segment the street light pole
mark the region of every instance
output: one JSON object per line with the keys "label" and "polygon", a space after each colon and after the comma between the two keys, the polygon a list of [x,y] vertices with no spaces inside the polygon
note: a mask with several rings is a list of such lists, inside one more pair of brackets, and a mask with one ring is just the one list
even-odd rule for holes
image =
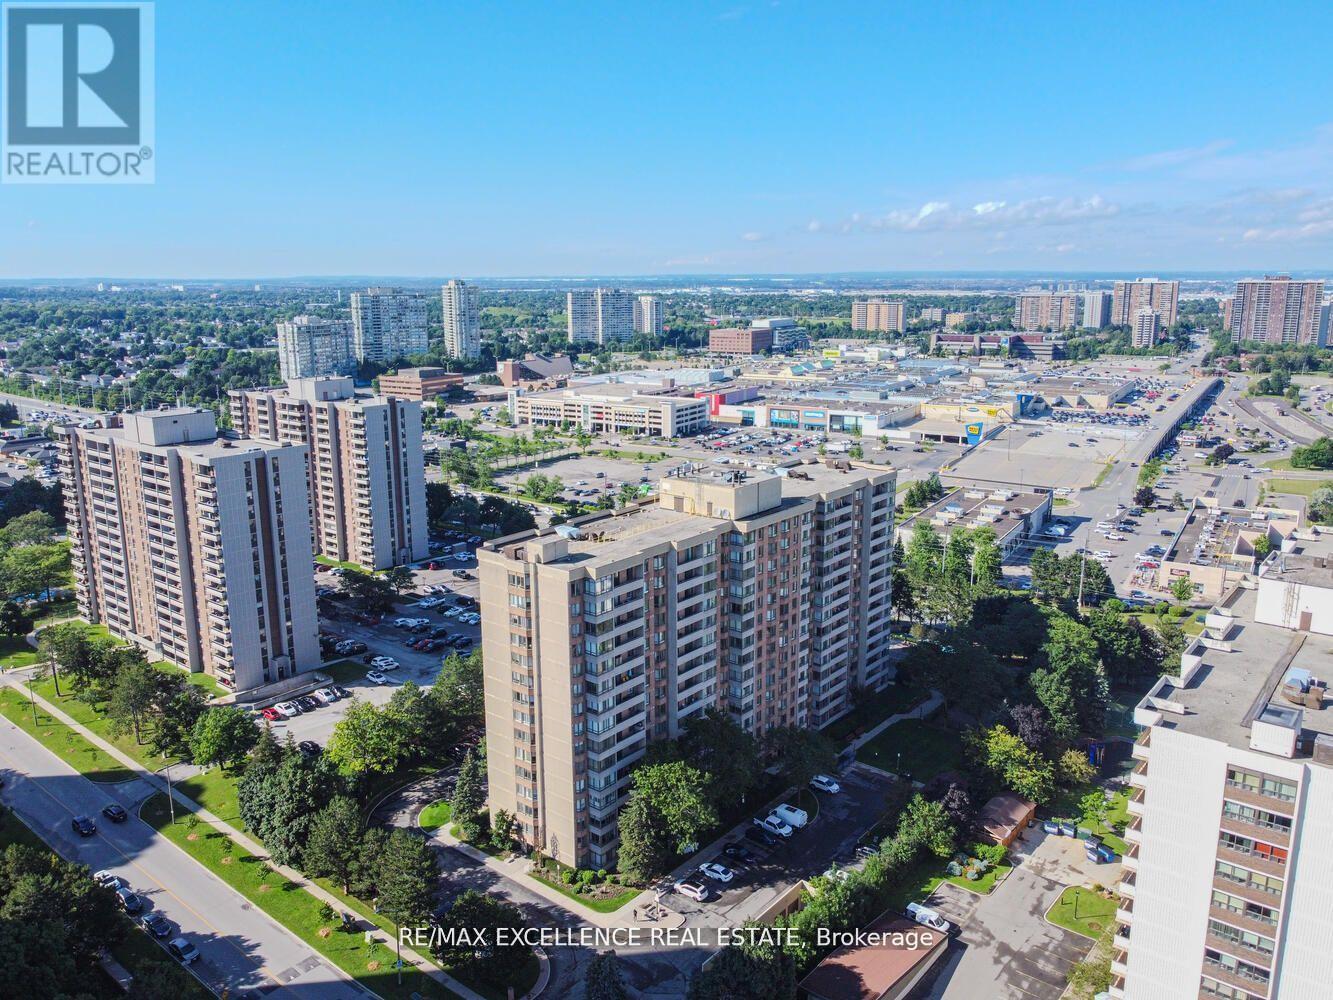
{"label": "street light pole", "polygon": [[170,824],[174,826],[174,796],[170,774],[170,770],[175,762],[170,762],[165,766],[164,771],[168,786],[168,799],[170,818]]}

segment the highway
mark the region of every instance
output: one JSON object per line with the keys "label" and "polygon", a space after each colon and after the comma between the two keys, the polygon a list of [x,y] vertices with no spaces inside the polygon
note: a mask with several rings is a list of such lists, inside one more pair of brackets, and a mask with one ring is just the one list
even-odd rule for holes
{"label": "highway", "polygon": [[[150,909],[160,912],[172,923],[174,932],[186,934],[202,954],[190,970],[213,990],[234,997],[269,997],[275,1000],[363,1000],[368,994],[336,971],[312,950],[138,818],[138,806],[155,791],[141,778],[115,784],[96,784],[83,777],[9,721],[0,719],[0,765],[6,778],[0,798],[63,857],[88,866],[91,871],[109,870],[124,878]],[[95,818],[99,832],[85,839],[71,831],[71,818],[78,813]],[[130,819],[115,825],[100,814],[102,807],[116,801],[130,812]]]}
{"label": "highway", "polygon": [[5,393],[0,393],[0,401],[14,403],[23,417],[34,411],[54,412],[64,414],[76,419],[81,419],[100,416],[101,411],[81,407],[69,404],[63,404],[24,396]]}

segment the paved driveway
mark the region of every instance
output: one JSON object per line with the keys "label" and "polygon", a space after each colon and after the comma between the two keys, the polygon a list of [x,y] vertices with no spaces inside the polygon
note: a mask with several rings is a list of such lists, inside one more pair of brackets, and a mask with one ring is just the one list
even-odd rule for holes
{"label": "paved driveway", "polygon": [[980,897],[946,882],[927,901],[962,928],[943,960],[911,995],[912,1000],[1029,1000],[1058,1000],[1066,988],[1066,971],[1085,956],[1093,942],[1046,923],[1044,913],[1064,886],[1019,866],[989,897]]}

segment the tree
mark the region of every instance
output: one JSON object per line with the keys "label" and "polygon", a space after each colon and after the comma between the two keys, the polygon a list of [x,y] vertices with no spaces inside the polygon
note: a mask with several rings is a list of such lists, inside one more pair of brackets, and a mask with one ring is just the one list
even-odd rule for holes
{"label": "tree", "polygon": [[41,595],[48,604],[52,600],[51,588],[68,575],[70,568],[70,550],[68,545],[61,543],[49,544],[29,544],[11,548],[0,560],[0,579],[5,593]]}
{"label": "tree", "polygon": [[969,743],[980,764],[986,769],[1004,786],[1040,804],[1046,802],[1053,796],[1055,788],[1054,775],[1050,764],[1002,725],[996,725],[970,738]]}
{"label": "tree", "polygon": [[304,854],[305,871],[309,876],[329,878],[341,886],[344,893],[348,893],[364,865],[361,812],[355,800],[345,796],[336,796],[312,818]]}
{"label": "tree", "polygon": [[1118,680],[1127,680],[1141,672],[1149,665],[1145,663],[1145,649],[1150,648],[1143,626],[1136,619],[1128,617],[1124,612],[1124,605],[1113,599],[1087,615],[1087,624],[1097,645],[1102,663],[1109,677]]}
{"label": "tree", "polygon": [[1205,464],[1209,466],[1217,466],[1223,464],[1235,454],[1235,448],[1230,444],[1224,442],[1212,450],[1205,461]]}
{"label": "tree", "polygon": [[1261,562],[1267,557],[1272,550],[1272,544],[1271,540],[1267,534],[1263,534],[1256,537],[1253,545],[1255,554],[1256,561]]}
{"label": "tree", "polygon": [[48,674],[53,678],[56,694],[60,695],[60,671],[65,672],[76,677],[86,676],[90,668],[92,649],[87,630],[81,623],[71,622],[50,626],[40,632],[38,650],[44,661],[42,674]]}
{"label": "tree", "polygon": [[1175,599],[1184,603],[1192,601],[1195,595],[1195,585],[1188,575],[1175,578],[1170,585],[1170,592]]}
{"label": "tree", "polygon": [[898,841],[915,846],[914,850],[925,850],[937,857],[948,857],[953,853],[956,831],[942,803],[928,801],[917,793],[909,801],[899,820],[895,836]]}
{"label": "tree", "polygon": [[250,715],[233,706],[220,706],[207,709],[198,716],[192,729],[189,745],[194,763],[204,767],[217,763],[225,768],[241,760],[258,741],[259,729],[255,719]]}
{"label": "tree", "polygon": [[208,709],[208,696],[198,687],[187,682],[183,672],[158,671],[157,686],[152,698],[149,714],[155,724],[150,746],[153,752],[161,756],[187,758],[191,756],[190,743],[196,721]]}
{"label": "tree", "polygon": [[1051,734],[1047,719],[1041,708],[1031,704],[1016,704],[1010,708],[1009,715],[1013,733],[1030,749],[1040,752],[1050,740]]}
{"label": "tree", "polygon": [[428,700],[437,708],[441,717],[453,719],[453,725],[464,726],[481,721],[484,716],[484,676],[482,656],[479,649],[466,656],[461,656],[455,651],[445,658],[433,685],[427,695]]}
{"label": "tree", "polygon": [[972,530],[972,588],[974,597],[993,593],[1002,581],[1002,566],[1003,558],[998,546],[994,529],[986,526]]}
{"label": "tree", "polygon": [[349,599],[359,602],[367,611],[382,611],[392,609],[396,595],[390,582],[382,576],[368,573],[352,567],[346,567],[341,578],[341,590]]}
{"label": "tree", "polygon": [[1307,509],[1307,514],[1311,520],[1324,525],[1333,523],[1333,488],[1323,487],[1315,490],[1311,495]]}
{"label": "tree", "polygon": [[584,980],[584,1000],[631,1000],[631,996],[624,982],[619,960],[613,951],[596,954],[586,966]]}
{"label": "tree", "polygon": [[[699,972],[690,983],[687,1000],[794,1000],[797,995],[797,967],[793,955],[772,941],[761,937],[756,937],[740,945],[728,946],[716,954],[706,969]],[[746,926],[759,926],[748,922]]]}
{"label": "tree", "polygon": [[647,798],[632,790],[618,816],[620,841],[617,857],[620,872],[633,883],[643,884],[665,871],[673,852],[668,832],[655,814]]}
{"label": "tree", "polygon": [[744,802],[745,796],[761,772],[758,742],[724,711],[714,710],[688,720],[680,742],[682,757],[707,775],[708,795],[714,806],[719,809],[729,802]]}
{"label": "tree", "polygon": [[764,757],[776,764],[783,778],[792,785],[803,787],[816,775],[831,770],[837,761],[837,747],[829,738],[817,730],[794,726],[772,728],[764,736]]}
{"label": "tree", "polygon": [[1096,770],[1085,753],[1071,748],[1062,753],[1056,765],[1056,777],[1059,784],[1067,788],[1074,788],[1092,781],[1096,774]]}
{"label": "tree", "polygon": [[1109,693],[1105,676],[1100,665],[1097,645],[1090,629],[1075,620],[1062,615],[1053,621],[1047,642],[1042,649],[1047,663],[1030,674],[1029,685],[1050,719],[1053,731],[1062,739],[1070,742],[1080,732],[1101,735]]}
{"label": "tree", "polygon": [[402,565],[396,565],[385,572],[382,577],[392,591],[395,597],[400,597],[403,592],[411,588],[415,579],[415,572],[410,566]]}
{"label": "tree", "polygon": [[1322,436],[1309,445],[1293,448],[1290,461],[1293,468],[1310,469],[1328,469],[1333,468],[1333,440],[1326,436]]}
{"label": "tree", "polygon": [[393,715],[371,703],[354,699],[345,712],[343,718],[336,723],[326,746],[325,756],[341,769],[351,774],[392,771],[404,756],[407,750],[402,729]]}
{"label": "tree", "polygon": [[483,783],[485,777],[482,759],[469,748],[463,759],[452,797],[450,814],[465,840],[476,840],[482,829],[479,817],[485,802]]}
{"label": "tree", "polygon": [[153,708],[159,688],[159,672],[141,660],[124,665],[118,672],[112,685],[106,711],[112,735],[121,735],[133,731],[137,745],[143,743],[142,731],[143,723]]}
{"label": "tree", "polygon": [[238,784],[238,803],[242,821],[263,843],[276,863],[300,866],[314,816],[328,804],[334,796],[343,792],[342,782],[334,766],[325,755],[310,757],[300,753],[289,738],[277,762],[257,766],[253,759]]}
{"label": "tree", "polygon": [[1154,490],[1149,486],[1142,486],[1137,489],[1133,496],[1134,502],[1137,506],[1145,508],[1153,506],[1156,502],[1156,496]]}
{"label": "tree", "polygon": [[[518,938],[527,925],[519,908],[506,900],[469,889],[458,896],[438,921],[442,932],[435,953],[443,966],[498,986],[508,985],[511,977],[528,960],[529,950]],[[468,936],[474,936],[485,943],[478,945],[468,942]],[[450,937],[456,938],[459,944],[450,943]]]}
{"label": "tree", "polygon": [[376,867],[379,910],[400,926],[422,925],[430,918],[433,909],[435,889],[439,878],[439,864],[435,853],[424,840],[404,829],[395,828],[384,842]]}
{"label": "tree", "polygon": [[14,638],[26,635],[32,628],[32,619],[19,604],[13,601],[4,601],[0,606],[0,633],[7,637]]}

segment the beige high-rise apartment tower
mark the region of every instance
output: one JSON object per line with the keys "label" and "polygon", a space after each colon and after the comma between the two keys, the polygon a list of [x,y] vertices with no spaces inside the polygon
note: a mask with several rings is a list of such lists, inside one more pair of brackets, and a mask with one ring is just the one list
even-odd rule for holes
{"label": "beige high-rise apartment tower", "polygon": [[881,299],[853,300],[851,326],[854,331],[904,332],[906,325],[905,303],[901,301],[890,301]]}
{"label": "beige high-rise apartment tower", "polygon": [[62,478],[79,607],[86,619],[146,648],[152,656],[214,677],[224,686],[241,692],[319,667],[305,445],[218,439],[212,411],[187,408],[164,408],[124,416],[122,427],[107,429],[68,428],[62,442]]}
{"label": "beige high-rise apartment tower", "polygon": [[350,378],[293,379],[286,388],[229,391],[232,427],[245,437],[278,442],[297,442],[309,445],[309,491],[315,552],[339,561],[350,561],[372,570],[417,561],[429,554],[420,402],[384,396],[357,397]]}
{"label": "beige high-rise apartment tower", "polygon": [[1114,325],[1134,325],[1136,317],[1141,309],[1148,308],[1158,313],[1163,330],[1177,323],[1178,309],[1179,281],[1164,281],[1153,278],[1142,278],[1134,281],[1116,281],[1113,285],[1110,322]]}
{"label": "beige high-rise apartment tower", "polygon": [[661,480],[657,499],[546,530],[496,540],[479,549],[490,807],[516,816],[520,838],[567,865],[611,867],[619,841],[617,814],[628,791],[629,773],[652,741],[678,736],[687,720],[716,709],[759,736],[773,727],[820,725],[847,712],[852,690],[887,684],[895,471],[840,469],[811,464],[776,473],[688,464]]}
{"label": "beige high-rise apartment tower", "polygon": [[1065,292],[1035,292],[1016,295],[1014,327],[1019,330],[1060,330],[1071,329],[1078,325],[1082,318],[1081,299],[1079,293]]}

